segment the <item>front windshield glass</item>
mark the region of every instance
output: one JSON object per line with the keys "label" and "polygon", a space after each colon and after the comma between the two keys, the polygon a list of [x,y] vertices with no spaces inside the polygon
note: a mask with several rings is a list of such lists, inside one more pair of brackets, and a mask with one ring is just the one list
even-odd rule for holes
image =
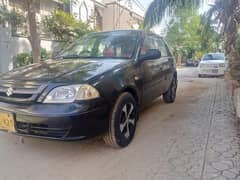
{"label": "front windshield glass", "polygon": [[65,59],[72,58],[110,58],[129,59],[133,57],[136,49],[138,36],[137,33],[131,32],[126,32],[122,31],[124,32],[114,32],[98,33],[90,34],[81,38],[77,40],[64,51],[61,55],[61,57]]}
{"label": "front windshield glass", "polygon": [[225,57],[223,53],[218,53],[220,54],[208,54],[204,56],[202,60],[204,61],[219,60],[225,60]]}

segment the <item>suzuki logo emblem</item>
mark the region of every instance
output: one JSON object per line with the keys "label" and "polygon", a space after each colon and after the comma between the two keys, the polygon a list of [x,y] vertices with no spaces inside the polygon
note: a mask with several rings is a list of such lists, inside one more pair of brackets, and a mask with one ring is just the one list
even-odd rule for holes
{"label": "suzuki logo emblem", "polygon": [[11,87],[7,89],[6,94],[7,96],[11,96],[13,93],[13,88]]}

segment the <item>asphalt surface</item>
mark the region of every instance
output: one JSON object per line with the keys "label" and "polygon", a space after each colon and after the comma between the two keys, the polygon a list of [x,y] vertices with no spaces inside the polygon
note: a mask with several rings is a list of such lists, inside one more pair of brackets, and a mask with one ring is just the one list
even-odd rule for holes
{"label": "asphalt surface", "polygon": [[240,143],[239,139],[240,131],[239,121],[234,117],[234,113],[231,99],[227,94],[224,80],[220,78],[198,78],[196,68],[183,68],[178,70],[179,76],[179,84],[177,100],[175,104],[165,104],[160,97],[141,113],[135,137],[130,146],[121,150],[117,150],[110,148],[104,144],[100,137],[89,140],[74,142],[67,142],[49,141],[31,138],[22,138],[11,134],[0,132],[0,180],[96,180],[196,180],[240,180]]}

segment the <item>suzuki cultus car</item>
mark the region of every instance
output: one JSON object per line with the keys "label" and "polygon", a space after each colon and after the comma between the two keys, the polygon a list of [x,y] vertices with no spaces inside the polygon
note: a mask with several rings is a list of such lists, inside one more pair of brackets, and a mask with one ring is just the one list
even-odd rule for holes
{"label": "suzuki cultus car", "polygon": [[138,31],[125,30],[127,31],[120,31],[96,33],[89,34],[77,40],[67,48],[55,60],[49,60],[39,63],[16,69],[5,74],[0,75],[0,129],[5,131],[10,132],[23,136],[27,136],[59,140],[77,140],[102,134],[106,143],[114,147],[119,148],[126,147],[133,139],[138,118],[139,111],[145,106],[161,95],[166,103],[173,103],[176,97],[177,81],[177,75],[175,61],[167,45],[163,39],[155,34]]}

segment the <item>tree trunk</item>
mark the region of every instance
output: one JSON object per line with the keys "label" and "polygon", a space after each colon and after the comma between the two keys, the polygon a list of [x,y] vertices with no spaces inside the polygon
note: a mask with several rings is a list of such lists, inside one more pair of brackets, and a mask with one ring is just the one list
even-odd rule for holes
{"label": "tree trunk", "polygon": [[178,57],[178,66],[180,66],[181,68],[182,60],[182,56],[179,52]]}
{"label": "tree trunk", "polygon": [[225,50],[227,55],[229,59],[229,64],[230,74],[233,80],[235,80],[239,82],[240,84],[240,60],[239,56],[237,52],[235,43],[237,36],[237,26],[235,21],[232,21],[228,27],[229,27],[225,33],[224,37],[225,39]]}
{"label": "tree trunk", "polygon": [[232,0],[229,5],[228,12],[227,10],[225,15],[226,15],[224,32],[225,46],[225,52],[229,59],[229,72],[231,76],[232,80],[237,81],[240,86],[240,60],[236,47],[237,31],[238,23],[235,17],[232,16],[238,11],[236,11],[238,6],[240,5],[238,0]]}
{"label": "tree trunk", "polygon": [[29,31],[30,35],[29,40],[31,44],[32,50],[33,59],[33,63],[39,63],[40,61],[41,46],[40,45],[41,40],[40,39],[40,35],[38,31],[37,23],[36,18],[36,10],[35,5],[33,1],[30,1],[27,8],[28,13]]}

